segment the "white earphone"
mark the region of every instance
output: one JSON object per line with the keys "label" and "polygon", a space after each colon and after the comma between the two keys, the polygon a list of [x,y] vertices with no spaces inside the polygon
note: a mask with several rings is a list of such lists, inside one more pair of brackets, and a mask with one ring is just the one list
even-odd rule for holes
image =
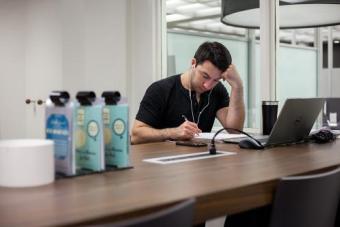
{"label": "white earphone", "polygon": [[198,125],[199,125],[200,117],[204,110],[209,106],[210,102],[210,97],[212,92],[214,88],[214,86],[210,91],[208,97],[208,102],[202,109],[199,113],[197,118],[197,122],[196,122],[193,111],[192,97],[191,92],[191,88],[192,78],[193,70],[195,67],[193,64],[192,67],[189,80],[189,93],[190,103],[191,111],[193,122],[197,124]]}

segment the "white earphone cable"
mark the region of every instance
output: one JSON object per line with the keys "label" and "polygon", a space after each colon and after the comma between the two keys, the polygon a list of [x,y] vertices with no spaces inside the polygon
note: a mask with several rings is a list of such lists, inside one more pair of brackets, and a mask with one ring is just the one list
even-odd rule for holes
{"label": "white earphone cable", "polygon": [[196,122],[195,119],[193,111],[192,97],[191,92],[191,85],[192,79],[193,69],[191,69],[191,71],[189,81],[189,93],[190,103],[191,111],[193,122]]}
{"label": "white earphone cable", "polygon": [[209,106],[210,102],[210,97],[212,92],[214,88],[212,88],[209,93],[208,98],[208,102],[202,109],[199,113],[197,121],[197,126],[199,124],[201,115],[205,109]]}
{"label": "white earphone cable", "polygon": [[191,90],[192,76],[193,72],[191,68],[191,71],[189,81],[189,93],[190,105],[192,118],[194,123],[199,124],[201,115],[205,109],[209,106],[210,102],[210,97],[212,92],[214,88],[214,86],[210,91],[208,97],[208,102],[202,109],[199,113],[198,115],[197,122],[196,121],[194,115],[192,100]]}

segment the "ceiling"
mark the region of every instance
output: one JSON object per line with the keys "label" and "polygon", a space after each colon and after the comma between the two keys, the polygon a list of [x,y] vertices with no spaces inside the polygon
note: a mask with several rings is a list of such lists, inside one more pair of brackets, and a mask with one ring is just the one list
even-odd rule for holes
{"label": "ceiling", "polygon": [[[167,26],[169,30],[182,31],[190,31],[204,33],[243,37],[247,37],[247,29],[243,28],[228,26],[220,22],[221,12],[221,0],[166,0],[166,14]],[[294,43],[298,45],[309,45],[313,43],[315,30],[314,28],[307,28],[305,29],[290,29],[280,30],[280,38],[281,42]],[[333,33],[333,37],[336,43],[340,41],[340,26],[333,26],[332,29]],[[328,27],[321,28],[321,33],[324,41],[328,39]],[[260,33],[257,28],[254,33],[258,38]]]}

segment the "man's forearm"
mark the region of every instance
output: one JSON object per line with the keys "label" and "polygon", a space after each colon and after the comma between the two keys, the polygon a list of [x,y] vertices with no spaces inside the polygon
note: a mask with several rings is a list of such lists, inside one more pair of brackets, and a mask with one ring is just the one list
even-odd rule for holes
{"label": "man's forearm", "polygon": [[243,129],[245,117],[245,108],[243,94],[243,88],[241,85],[240,87],[232,88],[230,98],[228,110],[228,113],[226,119],[226,125],[231,128],[235,128],[241,130]]}
{"label": "man's forearm", "polygon": [[132,130],[131,137],[131,143],[134,144],[142,143],[155,142],[163,141],[169,139],[179,140],[184,140],[193,139],[194,135],[202,131],[197,127],[197,124],[189,121],[184,121],[179,127],[160,129],[156,129],[140,121],[135,120]]}
{"label": "man's forearm", "polygon": [[148,127],[139,127],[137,128],[132,130],[131,141],[132,144],[146,143],[151,142],[158,142],[163,141],[169,139],[171,139],[171,130],[170,128],[160,129],[156,129]]}

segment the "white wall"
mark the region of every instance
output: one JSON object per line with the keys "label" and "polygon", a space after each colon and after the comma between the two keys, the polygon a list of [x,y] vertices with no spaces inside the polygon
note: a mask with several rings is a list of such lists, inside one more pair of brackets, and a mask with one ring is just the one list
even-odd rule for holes
{"label": "white wall", "polygon": [[158,28],[157,20],[159,5],[158,1],[146,0],[39,0],[0,0],[0,103],[1,107],[0,118],[0,138],[39,137],[44,137],[44,106],[26,105],[23,101],[27,98],[36,99],[46,99],[51,90],[62,89],[68,90],[73,97],[78,90],[94,90],[99,97],[103,90],[119,90],[123,95],[128,97],[131,108],[130,120],[134,118],[140,101],[148,85],[160,75],[160,64],[157,58],[161,49],[157,49],[158,41]]}
{"label": "white wall", "polygon": [[[24,86],[26,98],[30,98],[35,100],[40,99],[45,100],[51,90],[62,87],[62,39],[60,1],[30,0],[26,2],[25,22],[23,26],[25,41],[25,52],[23,57],[25,58],[25,71],[22,76],[26,77]],[[44,120],[44,106],[36,106],[32,105],[25,105],[26,113],[25,126],[25,137],[43,137]],[[22,100],[20,105],[23,105]]]}
{"label": "white wall", "polygon": [[321,69],[320,77],[318,83],[319,81],[319,96],[322,97],[340,97],[340,88],[339,90],[340,84],[340,68],[335,68],[331,69],[331,81],[329,81],[330,79],[329,80],[330,77],[328,69],[323,69],[325,68]]}
{"label": "white wall", "polygon": [[[19,137],[23,137],[26,132],[20,129],[25,129],[25,113],[24,98],[25,94],[24,85],[26,79],[24,75],[25,71],[25,30],[24,30],[26,6],[25,2],[18,0],[0,0],[0,7],[0,82],[0,104],[1,108],[0,115],[0,137],[11,137],[15,136]],[[16,128],[10,126],[11,123],[16,125]]]}
{"label": "white wall", "polygon": [[162,59],[161,52],[162,47],[161,38],[161,1],[147,0],[129,0],[128,20],[129,22],[128,38],[129,42],[128,51],[129,55],[127,61],[128,76],[127,78],[129,97],[131,97],[130,102],[130,122],[132,122],[138,110],[140,102],[144,95],[146,89],[152,82],[161,78],[162,76],[161,64]]}
{"label": "white wall", "polygon": [[126,80],[126,69],[127,53],[126,49],[127,31],[127,3],[123,0],[84,0],[64,0],[62,6],[62,29],[63,43],[62,47],[63,53],[63,88],[69,91],[74,95],[78,90],[94,90],[98,96],[105,90],[117,90],[121,91],[122,95],[126,96],[127,85]]}

